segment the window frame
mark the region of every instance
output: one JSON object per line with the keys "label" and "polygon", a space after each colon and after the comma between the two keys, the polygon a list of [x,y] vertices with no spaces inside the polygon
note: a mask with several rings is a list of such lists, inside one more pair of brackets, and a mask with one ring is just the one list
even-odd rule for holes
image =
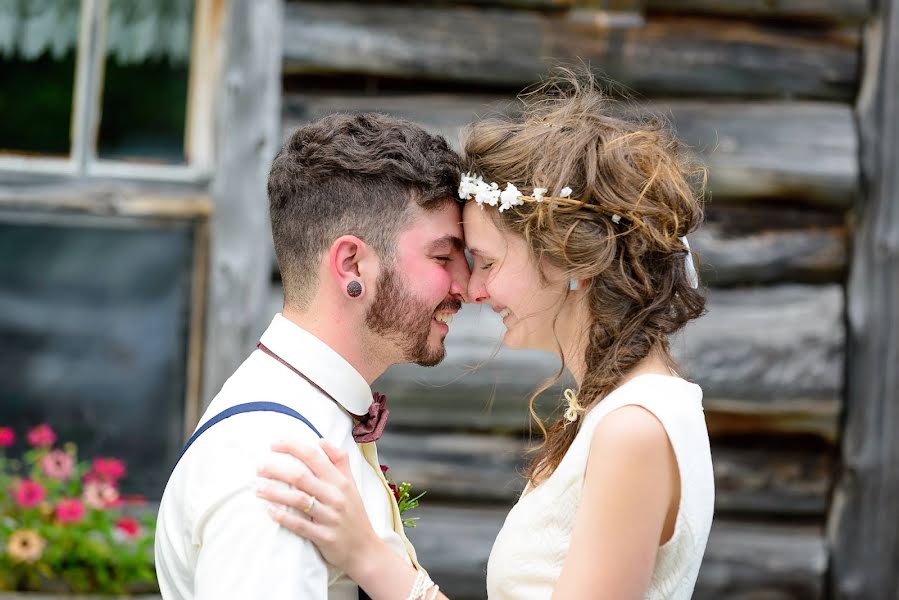
{"label": "window frame", "polygon": [[78,41],[76,48],[75,75],[72,105],[69,155],[63,158],[17,155],[14,150],[0,156],[0,174],[35,174],[177,182],[203,182],[211,179],[214,163],[213,140],[214,100],[220,66],[218,60],[224,0],[195,0],[186,104],[186,115],[183,141],[186,160],[184,164],[168,165],[99,158],[97,151],[106,58],[106,26],[109,0],[81,0]]}

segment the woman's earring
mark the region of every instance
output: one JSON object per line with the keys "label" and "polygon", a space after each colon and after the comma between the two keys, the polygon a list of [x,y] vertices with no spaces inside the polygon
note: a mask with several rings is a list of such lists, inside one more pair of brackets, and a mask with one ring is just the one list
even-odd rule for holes
{"label": "woman's earring", "polygon": [[355,298],[362,294],[363,288],[360,282],[354,280],[350,282],[347,286],[347,292],[350,297]]}
{"label": "woman's earring", "polygon": [[573,277],[570,281],[569,286],[569,290],[573,291],[578,290],[580,286],[579,283],[578,279],[574,278]]}

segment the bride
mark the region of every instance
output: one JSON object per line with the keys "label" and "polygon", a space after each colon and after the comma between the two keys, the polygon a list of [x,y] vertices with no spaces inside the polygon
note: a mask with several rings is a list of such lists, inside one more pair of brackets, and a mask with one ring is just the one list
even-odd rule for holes
{"label": "bride", "polygon": [[[467,297],[500,313],[506,329],[503,343],[510,347],[542,350],[559,355],[577,383],[577,390],[566,391],[562,414],[553,424],[538,423],[545,439],[527,469],[528,484],[496,539],[487,566],[487,590],[490,600],[605,598],[690,599],[711,526],[714,498],[712,467],[700,387],[679,377],[669,350],[669,337],[703,313],[704,304],[685,237],[702,222],[701,200],[693,190],[698,174],[678,151],[676,142],[659,123],[628,116],[589,81],[566,75],[523,97],[525,111],[511,119],[477,121],[463,135],[463,158],[468,169],[460,184],[466,242],[474,262]],[[272,516],[285,527],[315,543],[327,561],[345,570],[373,599],[444,598],[426,576],[386,549],[372,530],[342,452],[322,442],[325,452],[283,443],[275,449],[299,458],[312,472],[290,474],[262,468],[261,475],[291,484],[294,489],[267,486],[258,492],[263,499],[301,511],[313,504],[312,513],[273,509]]]}

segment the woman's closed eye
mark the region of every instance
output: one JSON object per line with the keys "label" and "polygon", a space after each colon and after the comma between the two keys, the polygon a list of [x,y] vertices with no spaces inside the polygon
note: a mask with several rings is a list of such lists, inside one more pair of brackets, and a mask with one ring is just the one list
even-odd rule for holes
{"label": "woman's closed eye", "polygon": [[434,259],[441,264],[447,264],[452,261],[452,257],[450,256],[435,256]]}

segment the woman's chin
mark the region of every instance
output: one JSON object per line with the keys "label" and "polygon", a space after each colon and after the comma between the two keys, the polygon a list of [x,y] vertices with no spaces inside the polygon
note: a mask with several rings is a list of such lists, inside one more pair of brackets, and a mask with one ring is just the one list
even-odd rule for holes
{"label": "woman's chin", "polygon": [[529,349],[529,345],[527,344],[527,340],[516,331],[507,329],[505,332],[502,342],[505,347],[512,349]]}

